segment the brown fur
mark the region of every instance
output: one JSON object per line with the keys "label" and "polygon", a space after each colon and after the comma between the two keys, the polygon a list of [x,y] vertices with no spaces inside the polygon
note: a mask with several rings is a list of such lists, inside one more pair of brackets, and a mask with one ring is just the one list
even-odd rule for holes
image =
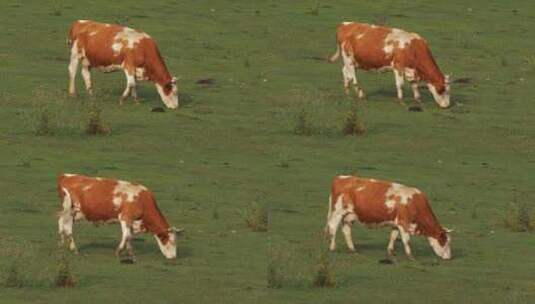
{"label": "brown fur", "polygon": [[[415,70],[415,81],[424,81],[434,85],[438,93],[441,94],[445,92],[445,77],[437,65],[430,51],[426,41],[422,38],[412,40],[409,45],[402,48],[395,42],[392,54],[387,54],[383,49],[385,46],[385,38],[394,29],[382,26],[374,26],[357,22],[346,24],[340,24],[337,28],[336,36],[339,50],[342,47],[348,54],[352,54],[354,60],[358,67],[365,70],[375,70],[391,66],[392,62],[395,69],[402,73],[405,68],[410,68]],[[360,35],[363,35],[358,39],[356,37]]]}
{"label": "brown fur", "polygon": [[[168,234],[169,224],[159,209],[152,193],[148,190],[142,190],[133,202],[127,202],[124,196],[118,209],[113,202],[113,192],[119,181],[110,179],[101,179],[80,175],[67,176],[61,174],[57,179],[57,190],[62,202],[65,195],[62,189],[66,189],[70,194],[74,207],[78,206],[81,212],[87,220],[95,223],[102,222],[116,221],[120,215],[121,219],[127,222],[129,226],[135,221],[142,220],[142,230],[146,230],[159,237],[162,243],[166,244],[168,239]],[[132,183],[134,186],[139,184]],[[86,191],[83,189],[89,187]]]}
{"label": "brown fur", "polygon": [[[89,62],[91,68],[96,68],[124,64],[124,69],[130,74],[135,74],[135,68],[140,67],[145,68],[145,75],[146,79],[159,84],[164,88],[165,95],[171,93],[172,78],[167,68],[156,44],[154,40],[149,37],[143,38],[132,48],[126,48],[126,41],[123,41],[123,47],[117,55],[112,48],[116,34],[124,29],[124,26],[110,24],[108,27],[106,24],[93,21],[80,22],[80,21],[73,22],[69,31],[68,41],[70,44],[77,43],[79,50],[85,52],[85,56]],[[144,32],[136,30],[139,34]],[[91,36],[90,33],[96,33]]]}
{"label": "brown fur", "polygon": [[[415,193],[405,205],[400,203],[400,197],[395,196],[391,197],[386,196],[388,190],[392,184],[391,182],[355,177],[343,178],[337,177],[332,181],[331,194],[331,210],[334,210],[336,202],[339,196],[343,194],[343,199],[344,209],[348,209],[351,205],[359,221],[366,225],[380,224],[386,222],[393,222],[397,219],[398,223],[407,231],[410,231],[410,224],[416,224],[415,234],[433,237],[439,240],[440,245],[446,244],[446,231],[440,224],[434,214],[426,197],[423,193]],[[384,202],[390,198],[396,202],[393,210],[389,210]]]}

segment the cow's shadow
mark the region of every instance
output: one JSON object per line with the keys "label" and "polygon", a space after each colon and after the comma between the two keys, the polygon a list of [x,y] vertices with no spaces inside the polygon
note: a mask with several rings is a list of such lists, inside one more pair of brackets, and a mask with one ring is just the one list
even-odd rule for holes
{"label": "cow's shadow", "polygon": [[[79,251],[84,255],[89,255],[93,253],[100,252],[105,252],[109,251],[112,256],[119,243],[120,239],[114,240],[109,240],[104,241],[94,241],[83,243],[78,242],[79,246],[78,247]],[[137,257],[155,255],[161,255],[161,253],[157,243],[154,239],[135,238],[132,242],[134,253]],[[183,258],[191,256],[192,252],[191,248],[182,246],[180,241],[178,241],[177,248],[177,258]]]}

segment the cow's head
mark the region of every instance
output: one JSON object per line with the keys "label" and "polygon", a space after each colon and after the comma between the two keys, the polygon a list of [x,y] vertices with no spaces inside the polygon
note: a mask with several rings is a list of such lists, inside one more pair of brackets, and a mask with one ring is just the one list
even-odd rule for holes
{"label": "cow's head", "polygon": [[177,232],[181,232],[181,230],[174,227],[170,227],[166,232],[156,235],[155,236],[160,249],[162,253],[166,258],[171,259],[175,259],[177,254],[176,243],[177,236]]}
{"label": "cow's head", "polygon": [[177,78],[173,77],[170,81],[162,85],[158,83],[156,83],[156,87],[161,98],[165,105],[169,108],[174,109],[178,107],[179,106],[178,93],[177,82]]}
{"label": "cow's head", "polygon": [[445,75],[444,80],[444,82],[435,86],[434,84],[430,83],[427,84],[429,89],[432,94],[435,101],[441,108],[448,108],[450,105],[450,77],[449,75]]}
{"label": "cow's head", "polygon": [[436,255],[442,258],[443,259],[450,259],[452,258],[451,251],[450,242],[451,244],[451,238],[449,235],[450,230],[442,230],[438,236],[434,237],[428,237],[428,240],[430,245],[433,249]]}

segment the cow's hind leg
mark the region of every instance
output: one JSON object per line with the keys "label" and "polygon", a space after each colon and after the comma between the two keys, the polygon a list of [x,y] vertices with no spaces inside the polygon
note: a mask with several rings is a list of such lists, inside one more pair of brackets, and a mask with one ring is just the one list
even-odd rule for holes
{"label": "cow's hind leg", "polygon": [[72,211],[72,201],[69,193],[63,188],[64,193],[63,202],[63,210],[59,212],[58,227],[58,232],[60,236],[61,240],[60,240],[62,245],[67,240],[69,243],[69,249],[77,254],[78,252],[76,245],[74,241],[73,235],[74,215]]}
{"label": "cow's hind leg", "polygon": [[351,82],[352,82],[356,93],[358,98],[362,99],[365,98],[365,94],[363,90],[359,85],[356,75],[356,68],[355,63],[350,54],[347,54],[343,49],[342,51],[343,63],[344,65],[342,69],[344,81],[344,90],[346,95],[349,95],[349,87]]}
{"label": "cow's hind leg", "polygon": [[82,66],[81,73],[83,77],[86,89],[89,96],[92,96],[93,94],[91,78],[90,70],[90,66],[89,62],[85,57],[82,61]]}
{"label": "cow's hind leg", "polygon": [[387,249],[388,255],[390,256],[394,256],[395,254],[395,243],[399,235],[399,231],[397,228],[393,228],[391,232],[390,237],[389,243]]}
{"label": "cow's hind leg", "polygon": [[327,222],[327,227],[328,233],[330,237],[330,244],[329,249],[333,252],[336,248],[336,234],[339,226],[346,212],[343,207],[343,195],[340,195],[337,200],[335,207],[330,216]]}
{"label": "cow's hind leg", "polygon": [[356,217],[354,213],[350,213],[344,217],[343,222],[342,231],[344,235],[346,243],[350,251],[355,251],[355,248],[352,237],[352,224],[356,219]]}
{"label": "cow's hind leg", "polygon": [[136,102],[138,101],[137,98],[136,83],[135,76],[135,72],[130,73],[128,70],[125,70],[126,81],[127,81],[125,90],[122,95],[120,99],[120,103],[122,106],[123,101],[131,94]]}
{"label": "cow's hind leg", "polygon": [[76,96],[76,87],[75,83],[77,68],[78,70],[79,58],[79,53],[78,44],[76,40],[72,45],[70,57],[70,62],[68,67],[69,75],[69,95],[73,97]]}

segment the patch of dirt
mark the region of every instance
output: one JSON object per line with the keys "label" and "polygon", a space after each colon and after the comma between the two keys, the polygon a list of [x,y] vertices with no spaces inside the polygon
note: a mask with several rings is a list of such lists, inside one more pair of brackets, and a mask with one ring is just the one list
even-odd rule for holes
{"label": "patch of dirt", "polygon": [[196,82],[197,84],[208,85],[214,85],[215,83],[215,79],[211,78],[207,78],[205,79],[200,79]]}
{"label": "patch of dirt", "polygon": [[452,83],[465,84],[470,84],[472,83],[472,79],[468,77],[463,77],[465,78],[458,78],[453,80]]}

